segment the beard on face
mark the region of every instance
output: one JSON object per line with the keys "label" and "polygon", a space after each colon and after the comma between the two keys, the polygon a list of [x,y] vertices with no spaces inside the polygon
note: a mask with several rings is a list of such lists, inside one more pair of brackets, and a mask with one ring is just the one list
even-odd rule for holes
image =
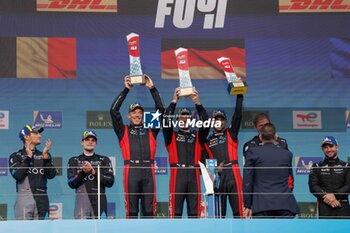
{"label": "beard on face", "polygon": [[327,158],[332,159],[333,159],[337,156],[337,152],[336,151],[333,155],[329,156],[326,154],[325,154]]}

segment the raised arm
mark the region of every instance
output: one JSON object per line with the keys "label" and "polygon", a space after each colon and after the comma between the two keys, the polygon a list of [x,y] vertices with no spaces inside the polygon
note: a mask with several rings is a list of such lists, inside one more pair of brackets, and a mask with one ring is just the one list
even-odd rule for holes
{"label": "raised arm", "polygon": [[119,140],[122,140],[124,133],[124,125],[122,117],[120,113],[120,108],[127,95],[129,91],[132,87],[129,75],[124,78],[124,83],[125,87],[121,93],[117,96],[112,105],[110,111],[110,113],[112,120],[113,127],[115,132],[118,137]]}
{"label": "raised arm", "polygon": [[[150,91],[155,104],[155,110],[162,114],[160,117],[161,123],[162,121],[162,116],[165,110],[164,104],[158,91],[154,85],[152,79],[147,75],[145,75],[145,81],[146,81],[145,85]],[[155,138],[158,134],[160,129],[156,129],[156,128],[151,130]]]}
{"label": "raised arm", "polygon": [[228,129],[233,140],[235,140],[237,139],[241,124],[242,118],[243,99],[244,99],[243,95],[239,94],[241,95],[237,95],[236,100],[235,112],[234,113],[231,120],[231,125]]}
{"label": "raised arm", "polygon": [[165,114],[166,127],[163,127],[163,134],[166,146],[170,145],[172,141],[173,127],[171,123],[172,117],[171,119],[170,115],[174,115],[175,110],[177,102],[179,97],[178,96],[180,90],[178,89],[180,88],[175,88],[173,98],[170,104],[166,110],[164,116]]}
{"label": "raised arm", "polygon": [[[209,117],[205,109],[201,104],[199,98],[198,92],[196,91],[191,95],[191,99],[192,99],[194,103],[198,114],[201,121],[206,121],[210,118]],[[199,137],[199,142],[202,147],[204,147],[204,144],[209,133],[210,127],[206,127],[202,126],[204,127],[199,128],[199,133],[198,131]]]}

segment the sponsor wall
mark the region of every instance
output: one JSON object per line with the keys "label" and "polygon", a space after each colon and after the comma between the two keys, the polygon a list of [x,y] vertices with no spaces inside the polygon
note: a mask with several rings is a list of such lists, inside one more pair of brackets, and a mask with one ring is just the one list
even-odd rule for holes
{"label": "sponsor wall", "polygon": [[[179,85],[171,51],[178,46],[186,46],[191,52],[189,56],[190,70],[193,74],[192,83],[199,92],[201,103],[209,109],[222,108],[231,118],[235,96],[229,96],[226,90],[227,82],[219,65],[213,57],[222,52],[231,57],[235,69],[248,82],[248,90],[244,100],[244,117],[239,137],[240,164],[242,164],[242,144],[256,134],[251,121],[258,112],[267,112],[279,130],[279,135],[287,140],[290,149],[299,160],[295,162],[295,192],[299,202],[315,202],[314,197],[308,192],[306,170],[296,168],[319,159],[322,155],[319,142],[323,136],[334,135],[340,143],[340,157],[345,160],[350,154],[349,137],[350,79],[348,66],[350,59],[349,5],[349,1],[324,1],[323,5],[313,6],[317,1],[305,1],[303,14],[296,14],[294,1],[194,0],[190,1],[168,0],[139,0],[97,1],[93,0],[75,1],[3,0],[0,4],[0,88],[0,186],[0,203],[5,205],[7,219],[14,219],[13,207],[15,200],[15,182],[6,168],[8,155],[22,147],[17,131],[26,123],[44,126],[43,140],[51,138],[53,144],[51,152],[57,165],[62,165],[59,176],[48,182],[50,199],[54,218],[73,218],[74,191],[67,186],[66,170],[68,158],[81,153],[81,134],[86,128],[95,130],[98,135],[97,152],[115,158],[116,181],[114,186],[107,191],[112,217],[120,218],[125,217],[122,180],[123,174],[121,152],[112,127],[109,110],[114,99],[123,88],[123,77],[129,73],[129,59],[126,37],[131,31],[140,35],[140,53],[143,72],[151,76],[161,95],[166,106],[171,102],[174,89]],[[158,213],[165,217],[164,206],[168,199],[169,172],[163,166],[167,164],[167,154],[161,132],[157,140],[157,198],[163,208]],[[136,85],[128,95],[122,108],[125,123],[128,105],[133,102],[141,102],[149,111],[153,111],[154,104],[148,89]],[[193,107],[192,100],[182,98],[177,106]],[[318,12],[327,8],[327,12]]]}

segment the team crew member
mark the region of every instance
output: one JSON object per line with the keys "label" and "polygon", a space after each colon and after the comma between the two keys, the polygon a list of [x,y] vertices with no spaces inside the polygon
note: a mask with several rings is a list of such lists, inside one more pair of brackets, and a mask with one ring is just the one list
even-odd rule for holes
{"label": "team crew member", "polygon": [[[263,145],[263,143],[259,136],[261,133],[261,129],[265,124],[270,123],[271,123],[270,119],[268,115],[264,113],[261,113],[256,115],[253,122],[254,126],[258,133],[258,135],[254,136],[251,140],[245,143],[243,147],[243,156],[244,154],[243,161],[246,159],[247,152],[250,148]],[[276,139],[274,140],[274,144],[278,147],[282,148],[283,149],[289,150],[288,147],[287,140],[276,135]],[[294,181],[292,176],[290,176],[288,182],[290,188],[293,189],[294,187],[293,188]]]}
{"label": "team crew member", "polygon": [[[131,125],[124,125],[120,112],[120,108],[127,95],[132,87],[130,77],[126,76],[124,80],[125,88],[117,97],[113,103],[110,111],[112,119],[114,130],[118,138],[124,161],[124,180],[125,202],[126,214],[127,218],[137,218],[139,211],[139,201],[141,201],[142,213],[142,217],[150,217],[155,216],[156,208],[156,197],[155,193],[156,189],[155,179],[154,160],[156,149],[156,138],[160,129],[147,129],[143,127],[143,108],[139,103],[130,104],[129,109],[128,118]],[[145,85],[150,91],[154,100],[156,109],[160,113],[164,113],[164,107],[159,93],[150,77],[145,75],[146,84]]]}
{"label": "team crew member", "polygon": [[[200,173],[198,160],[201,160],[201,155],[206,136],[207,136],[209,129],[199,128],[198,132],[192,129],[186,124],[191,118],[191,111],[186,108],[179,109],[179,115],[177,119],[179,125],[179,129],[177,132],[173,131],[172,124],[167,125],[171,127],[163,127],[163,130],[166,147],[169,155],[169,161],[171,169],[170,182],[169,216],[173,218],[176,217],[182,217],[184,200],[186,200],[187,206],[187,217],[200,217],[201,192],[200,187]],[[204,107],[200,103],[198,93],[196,92],[190,96],[194,103],[200,119],[204,121],[209,119]],[[174,115],[175,109],[178,99],[179,89],[176,87],[174,94],[173,99],[166,111],[165,116],[168,116],[167,120],[170,121],[170,116]],[[181,121],[183,124],[181,127]]]}
{"label": "team crew member", "polygon": [[311,193],[317,198],[319,218],[350,218],[350,209],[348,200],[348,196],[350,192],[350,175],[349,164],[339,159],[337,152],[338,152],[338,144],[336,139],[332,136],[328,136],[323,139],[321,145],[324,156],[324,160],[313,165],[309,177],[309,188]]}
{"label": "team crew member", "polygon": [[[263,145],[262,141],[260,140],[259,136],[261,133],[261,129],[265,124],[270,123],[271,123],[270,119],[268,115],[264,113],[261,113],[256,115],[253,121],[255,129],[257,130],[258,134],[259,135],[254,136],[251,140],[245,143],[243,147],[243,154],[245,158],[247,153],[247,152],[249,148]],[[288,145],[286,139],[278,137],[277,137],[275,141],[275,143],[277,146],[282,148],[288,150]]]}
{"label": "team crew member", "polygon": [[292,176],[292,153],[289,151],[278,147],[275,142],[276,134],[276,129],[271,123],[267,123],[261,128],[261,132],[259,136],[263,144],[262,146],[255,147],[248,149],[243,175],[244,207],[245,207],[244,216],[248,218],[252,217],[261,218],[292,218],[300,212],[295,198],[289,185],[289,177]]}
{"label": "team crew member", "polygon": [[56,175],[56,170],[52,162],[51,156],[49,152],[51,148],[52,143],[50,139],[46,140],[45,146],[42,152],[35,147],[41,143],[41,133],[45,129],[27,125],[19,131],[19,137],[24,145],[22,149],[10,155],[9,160],[10,173],[16,181],[17,198],[14,209],[16,219],[19,220],[48,219],[49,215],[49,201],[47,193],[47,179],[53,179]]}
{"label": "team crew member", "polygon": [[97,170],[98,172],[97,166],[100,166],[100,215],[103,219],[107,217],[107,199],[105,193],[105,187],[111,187],[114,183],[114,178],[112,165],[110,160],[108,157],[99,155],[95,153],[95,149],[97,142],[97,136],[95,132],[91,131],[84,131],[82,136],[81,145],[83,148],[83,152],[81,155],[70,158],[67,171],[68,175],[68,184],[72,189],[76,189],[76,194],[74,216],[77,219],[93,219],[98,217],[98,185],[97,181],[98,177]]}
{"label": "team crew member", "polygon": [[210,159],[215,159],[217,160],[219,175],[219,181],[218,194],[220,194],[221,204],[221,216],[226,217],[227,198],[228,198],[234,217],[243,217],[242,179],[238,163],[238,135],[242,118],[242,111],[243,95],[237,95],[235,112],[232,118],[230,128],[225,128],[227,118],[225,112],[222,110],[215,110],[212,116],[215,120],[221,122],[221,127],[214,127],[214,131],[208,138],[205,144],[205,147]]}

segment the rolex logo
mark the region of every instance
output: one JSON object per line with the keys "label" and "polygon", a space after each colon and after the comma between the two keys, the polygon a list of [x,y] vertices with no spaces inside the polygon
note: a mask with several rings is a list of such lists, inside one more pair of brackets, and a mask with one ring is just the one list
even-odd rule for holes
{"label": "rolex logo", "polygon": [[89,129],[108,129],[113,128],[112,121],[108,111],[87,111],[87,123],[86,127]]}

